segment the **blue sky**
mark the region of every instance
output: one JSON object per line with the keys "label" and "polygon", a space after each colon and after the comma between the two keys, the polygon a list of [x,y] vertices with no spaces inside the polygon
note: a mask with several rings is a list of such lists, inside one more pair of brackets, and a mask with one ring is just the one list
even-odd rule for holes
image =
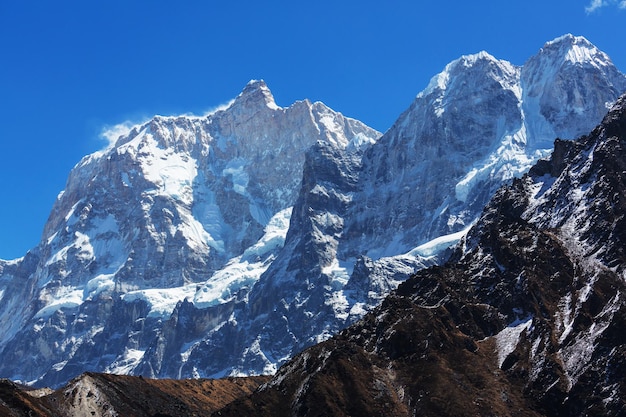
{"label": "blue sky", "polygon": [[0,186],[0,259],[20,257],[37,244],[55,198],[64,187],[69,171],[83,156],[106,146],[101,134],[106,127],[127,121],[139,122],[155,114],[202,113],[235,97],[250,79],[265,79],[279,105],[286,106],[299,99],[319,100],[337,110],[384,132],[444,65],[461,55],[483,50],[520,66],[547,41],[566,33],[584,36],[607,53],[621,70],[626,72],[626,0],[426,1],[405,0],[373,1],[366,0],[268,1],[263,2],[192,0],[29,1],[1,0],[0,5]]}

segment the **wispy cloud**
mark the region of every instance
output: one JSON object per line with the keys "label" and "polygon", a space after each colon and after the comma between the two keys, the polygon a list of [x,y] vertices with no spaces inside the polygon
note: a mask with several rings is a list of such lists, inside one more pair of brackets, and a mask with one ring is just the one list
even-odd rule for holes
{"label": "wispy cloud", "polygon": [[[231,106],[235,100],[234,99],[229,101],[228,102],[211,108],[203,112],[203,117],[209,116],[219,111],[225,110]],[[626,0],[623,1],[626,3]]]}
{"label": "wispy cloud", "polygon": [[106,148],[109,148],[113,146],[120,136],[127,135],[136,124],[128,121],[111,126],[104,126],[99,136],[107,142]]}
{"label": "wispy cloud", "polygon": [[[105,141],[107,145],[101,150],[106,150],[113,147],[120,137],[128,135],[134,127],[144,125],[150,118],[144,118],[138,121],[127,121],[113,125],[107,125],[103,126],[99,134],[99,138]],[[229,102],[210,108],[203,112],[203,114],[199,116],[192,113],[181,114],[180,116],[195,118],[207,117],[219,111],[228,109],[233,104],[234,100],[230,100]]]}
{"label": "wispy cloud", "polygon": [[586,13],[589,14],[594,12],[599,9],[603,7],[610,6],[616,6],[621,9],[626,9],[626,0],[592,0],[589,4],[585,9]]}
{"label": "wispy cloud", "polygon": [[603,6],[604,6],[606,2],[603,0],[592,0],[590,4],[585,8],[586,13],[591,13]]}

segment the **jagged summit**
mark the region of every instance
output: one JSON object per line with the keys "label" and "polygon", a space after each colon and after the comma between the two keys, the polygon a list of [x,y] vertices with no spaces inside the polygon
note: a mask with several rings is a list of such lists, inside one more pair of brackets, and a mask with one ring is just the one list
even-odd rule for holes
{"label": "jagged summit", "polygon": [[611,62],[609,57],[590,42],[584,36],[575,36],[571,34],[567,34],[546,43],[540,52],[541,53],[557,54],[561,57],[564,63],[583,65],[598,65],[605,66]]}
{"label": "jagged summit", "polygon": [[503,63],[508,63],[508,61],[501,60],[496,58],[492,55],[486,51],[483,50],[476,53],[471,54],[463,55],[455,60],[446,65],[444,72],[449,72],[462,71],[463,68],[469,68],[473,67],[477,65],[489,65],[489,63],[494,63],[498,64]]}
{"label": "jagged summit", "polygon": [[[610,107],[613,101],[626,90],[626,76],[615,67],[609,57],[584,38],[571,35],[566,35],[545,44],[536,55],[530,58],[522,67],[520,83],[523,93],[523,109],[525,114],[536,113],[541,117],[533,119],[528,118],[527,127],[528,145],[534,149],[548,149],[552,147],[552,138],[574,139],[590,130],[589,120],[600,121]],[[614,99],[598,99],[601,97]]]}
{"label": "jagged summit", "polygon": [[249,108],[255,106],[264,105],[273,110],[279,109],[280,107],[276,105],[274,98],[270,90],[264,80],[250,80],[239,95],[237,97],[233,103],[233,106],[243,106]]}
{"label": "jagged summit", "polygon": [[569,49],[575,46],[581,47],[589,49],[598,49],[592,43],[583,36],[579,36],[568,33],[546,42],[542,49],[549,48],[555,48],[565,50]]}
{"label": "jagged summit", "polygon": [[474,54],[464,55],[446,65],[443,71],[431,78],[427,87],[417,95],[417,98],[423,98],[439,91],[443,92],[448,88],[450,84],[454,82],[457,75],[463,74],[472,69],[479,70],[486,67],[491,67],[494,75],[503,73],[515,75],[519,69],[507,61],[497,59],[486,51],[481,51]]}
{"label": "jagged summit", "polygon": [[[64,192],[60,193],[47,223],[41,243],[27,258],[13,264],[0,262],[0,298],[13,301],[0,303],[0,375],[7,375],[6,368],[22,362],[24,354],[32,358],[11,377],[19,381],[55,385],[76,375],[76,370],[96,369],[129,373],[157,341],[136,332],[137,319],[156,336],[182,299],[195,308],[217,307],[207,325],[226,322],[235,303],[243,302],[259,277],[267,269],[284,243],[292,208],[299,194],[306,151],[319,142],[344,148],[355,140],[367,146],[380,137],[380,133],[353,119],[346,118],[326,106],[299,101],[285,108],[278,108],[264,81],[251,81],[229,107],[204,116],[156,117],[130,130],[111,147],[83,159],[71,172]],[[157,375],[170,375],[169,365],[164,366],[159,362],[144,365]],[[87,347],[95,342],[107,352],[96,352]]]}

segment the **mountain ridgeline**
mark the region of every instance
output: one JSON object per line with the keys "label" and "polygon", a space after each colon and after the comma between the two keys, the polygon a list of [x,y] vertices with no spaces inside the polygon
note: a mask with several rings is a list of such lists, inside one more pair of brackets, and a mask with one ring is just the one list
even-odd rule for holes
{"label": "mountain ridgeline", "polygon": [[[384,135],[317,102],[299,101],[286,108],[278,106],[264,81],[251,81],[228,106],[205,116],[157,117],[132,129],[109,148],[86,157],[74,167],[50,214],[40,244],[21,258],[0,263],[0,376],[36,386],[59,387],[85,371],[163,378],[210,378],[274,373],[300,351],[319,342],[316,360],[343,355],[341,362],[328,361],[338,373],[360,369],[380,385],[359,385],[355,399],[378,390],[399,413],[413,408],[421,395],[405,384],[400,362],[426,342],[439,364],[452,363],[436,389],[443,390],[460,373],[456,359],[482,358],[464,364],[481,374],[491,368],[514,405],[529,405],[517,388],[545,395],[545,406],[554,398],[578,408],[566,395],[581,386],[599,350],[581,348],[593,345],[621,312],[604,311],[602,302],[615,299],[617,284],[607,284],[622,264],[614,226],[622,217],[604,217],[603,208],[618,207],[619,196],[598,190],[597,205],[586,205],[593,193],[579,181],[613,181],[606,175],[564,176],[577,156],[594,154],[584,141],[568,141],[589,133],[626,89],[626,78],[603,52],[581,37],[567,35],[549,42],[520,68],[483,52],[456,59],[437,75]],[[259,394],[268,406],[279,400],[272,388],[297,381],[314,363],[298,355]],[[303,416],[320,393],[310,383],[311,391],[302,391],[302,401],[290,400]],[[401,328],[389,332],[399,337],[382,340],[382,330],[397,315]],[[443,261],[459,238],[463,240],[452,256],[457,263],[426,269]],[[614,127],[608,121],[586,139],[590,143]],[[597,313],[606,318],[598,327],[588,328]],[[356,367],[344,362],[360,351]],[[496,363],[490,352],[502,343]],[[429,337],[431,321],[442,324]],[[538,270],[542,258],[552,270]],[[596,290],[603,297],[589,307]],[[416,323],[399,320],[406,312]],[[358,320],[357,326],[330,338]],[[477,389],[476,381],[467,382],[468,390]],[[390,298],[384,298],[406,280]]]}

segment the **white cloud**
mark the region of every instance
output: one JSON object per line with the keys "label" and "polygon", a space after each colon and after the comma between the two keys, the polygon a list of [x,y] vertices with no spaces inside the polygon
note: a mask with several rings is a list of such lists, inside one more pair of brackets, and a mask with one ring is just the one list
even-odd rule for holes
{"label": "white cloud", "polygon": [[592,0],[589,4],[585,9],[586,13],[589,14],[594,12],[598,9],[606,6],[617,5],[618,8],[622,9],[626,9],[626,0]]}
{"label": "white cloud", "polygon": [[104,126],[99,136],[108,142],[106,148],[112,147],[116,142],[120,136],[127,135],[136,124],[128,121],[111,126]]}
{"label": "white cloud", "polygon": [[[225,110],[233,104],[234,100],[234,99],[226,103],[213,107],[209,109],[203,113],[203,117],[205,117],[213,114],[219,111],[224,110]],[[626,2],[626,0],[623,1]]]}
{"label": "white cloud", "polygon": [[591,13],[595,11],[597,9],[605,5],[606,2],[602,0],[592,0],[590,4],[585,9],[585,10],[587,13]]}

